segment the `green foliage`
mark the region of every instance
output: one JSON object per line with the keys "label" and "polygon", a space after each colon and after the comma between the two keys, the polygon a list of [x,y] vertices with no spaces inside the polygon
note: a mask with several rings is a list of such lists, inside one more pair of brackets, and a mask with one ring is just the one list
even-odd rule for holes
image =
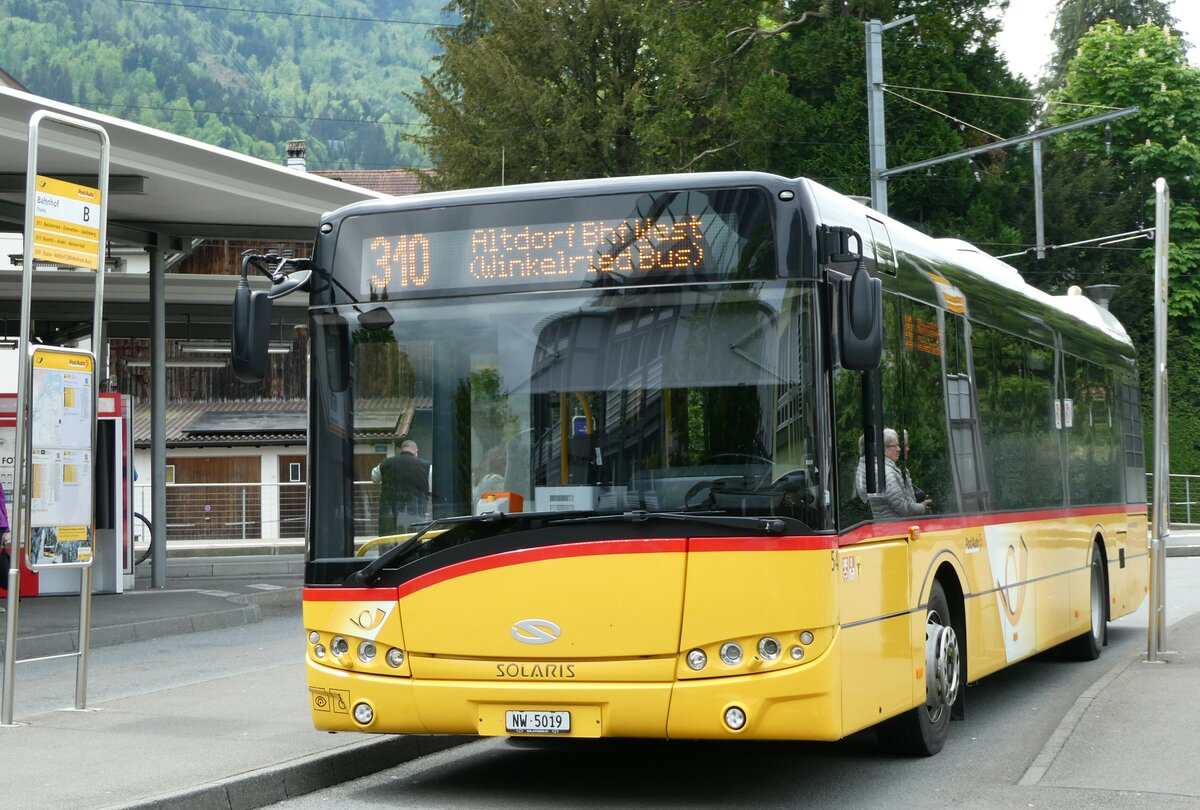
{"label": "green foliage", "polygon": [[[1053,101],[1119,107],[1138,106],[1140,112],[1113,122],[1110,140],[1101,127],[1079,129],[1054,142],[1047,161],[1054,195],[1047,198],[1047,218],[1059,228],[1074,226],[1089,237],[1118,233],[1153,224],[1153,183],[1158,176],[1167,180],[1174,202],[1171,219],[1169,310],[1172,320],[1170,334],[1172,470],[1190,473],[1200,469],[1200,453],[1190,432],[1179,429],[1195,421],[1192,411],[1200,393],[1200,377],[1190,371],[1200,346],[1200,331],[1195,326],[1200,307],[1200,233],[1195,204],[1200,188],[1200,149],[1191,141],[1200,123],[1200,71],[1188,65],[1180,38],[1154,23],[1128,29],[1109,19],[1100,23],[1080,39],[1077,53],[1068,64],[1062,89],[1050,96]],[[1050,287],[1071,283],[1110,283],[1122,286],[1111,308],[1133,336],[1142,364],[1142,396],[1147,408],[1152,400],[1153,336],[1153,255],[1147,247],[1081,257],[1070,253],[1047,264],[1050,274],[1041,280]],[[1050,120],[1056,124],[1079,116],[1071,108],[1057,107]],[[1086,273],[1074,272],[1063,266],[1070,261],[1090,266]]]}
{"label": "green foliage", "polygon": [[117,0],[0,0],[0,66],[35,93],[269,160],[282,162],[287,139],[307,139],[309,168],[390,168],[400,165],[427,165],[424,155],[401,137],[418,118],[403,94],[417,87],[436,50],[427,25],[397,24],[386,20],[442,22],[436,0],[288,0],[250,4],[254,11],[190,4],[147,4]]}
{"label": "green foliage", "polygon": [[1050,63],[1044,80],[1047,87],[1058,87],[1066,75],[1069,62],[1075,55],[1081,39],[1096,25],[1107,20],[1113,20],[1122,28],[1139,26],[1148,22],[1160,27],[1164,25],[1174,26],[1176,20],[1170,11],[1170,3],[1163,0],[1058,0],[1052,38],[1056,49]]}
{"label": "green foliage", "polygon": [[639,168],[633,159],[633,104],[642,95],[638,67],[643,43],[640,4],[628,0],[572,0],[543,5],[502,0],[451,0],[446,11],[462,17],[464,25],[439,29],[434,37],[444,51],[436,60],[437,70],[410,99],[429,124],[427,134],[408,138],[427,151],[438,167],[436,183],[444,188],[634,173]]}

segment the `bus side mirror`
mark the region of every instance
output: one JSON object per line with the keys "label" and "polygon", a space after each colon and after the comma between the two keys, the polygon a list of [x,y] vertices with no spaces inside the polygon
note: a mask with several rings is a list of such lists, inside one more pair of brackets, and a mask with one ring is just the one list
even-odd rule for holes
{"label": "bus side mirror", "polygon": [[271,308],[271,301],[268,292],[250,290],[244,267],[243,273],[235,292],[232,310],[231,362],[235,377],[240,381],[250,383],[260,382],[265,376],[267,367]]}
{"label": "bus side mirror", "polygon": [[849,279],[843,279],[839,282],[841,366],[847,370],[867,371],[879,368],[882,356],[882,282],[870,276],[860,255],[853,273]]}

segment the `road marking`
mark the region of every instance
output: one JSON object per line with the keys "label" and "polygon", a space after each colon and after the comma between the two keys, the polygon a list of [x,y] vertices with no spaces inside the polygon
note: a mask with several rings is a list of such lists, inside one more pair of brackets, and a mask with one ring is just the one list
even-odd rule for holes
{"label": "road marking", "polygon": [[284,589],[284,586],[269,584],[250,584],[246,587],[267,591]]}
{"label": "road marking", "polygon": [[237,595],[235,593],[218,590],[199,590],[197,592],[206,595],[227,598]]}

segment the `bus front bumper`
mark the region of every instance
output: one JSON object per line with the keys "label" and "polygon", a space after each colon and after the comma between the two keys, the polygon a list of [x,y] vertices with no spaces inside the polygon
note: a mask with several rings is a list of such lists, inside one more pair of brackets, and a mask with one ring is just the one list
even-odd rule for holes
{"label": "bus front bumper", "polygon": [[[569,730],[544,736],[641,738],[728,739],[739,737],[758,739],[835,740],[843,736],[841,702],[836,657],[826,655],[803,666],[768,673],[670,682],[636,683],[615,682],[509,681],[498,683],[476,680],[457,681],[402,678],[339,670],[307,660],[307,674],[313,725],[319,730],[382,733],[455,734],[489,736],[530,736],[509,730],[508,713],[570,713],[549,715],[569,724]],[[738,719],[739,711],[745,723],[737,729],[729,721]]]}

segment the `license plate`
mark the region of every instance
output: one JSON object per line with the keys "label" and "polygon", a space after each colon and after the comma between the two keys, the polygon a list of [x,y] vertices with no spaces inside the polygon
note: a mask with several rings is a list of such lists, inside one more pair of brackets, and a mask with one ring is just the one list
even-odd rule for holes
{"label": "license plate", "polygon": [[570,712],[566,711],[512,710],[505,710],[505,727],[507,732],[512,733],[541,734],[556,734],[569,733],[571,729]]}

